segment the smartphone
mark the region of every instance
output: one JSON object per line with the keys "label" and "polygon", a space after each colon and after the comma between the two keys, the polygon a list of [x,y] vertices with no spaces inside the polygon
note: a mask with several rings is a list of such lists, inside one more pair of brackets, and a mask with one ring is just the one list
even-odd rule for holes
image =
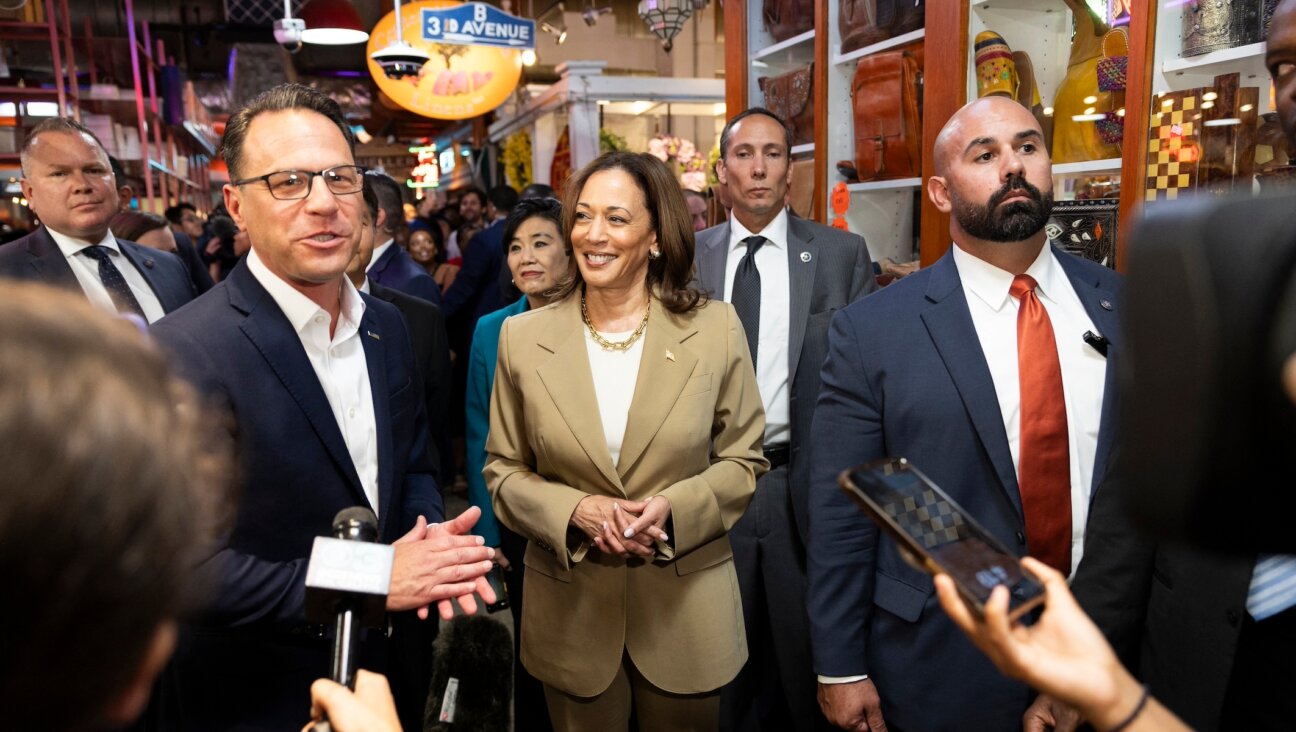
{"label": "smartphone", "polygon": [[1044,597],[1044,587],[1038,579],[1021,565],[1020,560],[973,520],[943,491],[904,458],[886,458],[844,471],[839,477],[840,488],[897,543],[903,556],[916,568],[934,575],[944,573],[951,577],[966,604],[980,617],[993,589],[999,585],[1007,586],[1010,596],[1009,617],[1016,619],[1041,603]]}
{"label": "smartphone", "polygon": [[492,568],[486,576],[488,581],[496,596],[496,602],[487,605],[487,612],[492,613],[509,608],[509,603],[507,587],[504,581],[503,574],[503,568],[498,564],[494,564]]}

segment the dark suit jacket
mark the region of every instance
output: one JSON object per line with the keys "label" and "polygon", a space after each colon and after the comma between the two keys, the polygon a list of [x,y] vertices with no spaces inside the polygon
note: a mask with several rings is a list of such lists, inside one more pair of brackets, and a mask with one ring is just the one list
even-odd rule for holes
{"label": "dark suit jacket", "polygon": [[201,295],[211,288],[214,284],[207,266],[191,238],[183,232],[172,230],[177,246],[176,254],[185,265],[196,294]]}
{"label": "dark suit jacket", "polygon": [[463,249],[463,263],[451,286],[445,293],[442,305],[447,320],[462,317],[468,324],[465,332],[470,339],[478,318],[499,308],[499,278],[504,259],[502,242],[504,219],[499,219],[472,237]]}
{"label": "dark suit jacket", "polygon": [[[790,309],[789,330],[789,395],[790,441],[789,489],[796,526],[803,542],[807,535],[810,467],[814,459],[810,453],[811,422],[820,386],[820,368],[827,352],[828,324],[834,312],[877,289],[869,253],[862,237],[788,215],[788,253]],[[730,232],[728,222],[697,233],[696,263],[698,284],[715,299],[723,299]]]}
{"label": "dark suit jacket", "polygon": [[[897,548],[838,490],[836,478],[843,469],[886,456],[906,457],[925,472],[1003,544],[1023,555],[1028,550],[1016,475],[994,386],[951,253],[931,266],[839,311],[832,320],[821,394],[811,431],[816,450],[811,483],[808,555],[808,602],[816,673],[827,676],[869,675],[878,688],[887,725],[906,731],[979,730],[1020,730],[1020,716],[1033,696],[1026,686],[1005,679],[947,618],[937,603],[930,577],[903,561]],[[1115,392],[1112,363],[1119,355],[1118,310],[1119,276],[1104,267],[1053,250],[1093,323],[1110,340],[1105,399],[1093,475],[1102,475],[1112,441],[1111,416]]]}
{"label": "dark suit jacket", "polygon": [[426,301],[370,281],[370,294],[396,306],[404,318],[409,330],[415,363],[415,371],[419,375],[423,389],[429,426],[431,454],[436,462],[436,475],[445,485],[453,478],[453,457],[449,449],[449,435],[447,417],[451,385],[451,362],[446,326],[439,307]]}
{"label": "dark suit jacket", "polygon": [[370,281],[405,293],[437,305],[441,305],[441,296],[440,289],[432,278],[421,266],[416,263],[400,245],[393,243],[378,259],[371,263],[367,275]]}
{"label": "dark suit jacket", "polygon": [[[243,262],[227,278],[187,308],[154,324],[150,332],[173,356],[173,363],[206,394],[232,411],[242,455],[240,503],[231,528],[206,564],[215,585],[200,621],[188,627],[175,659],[171,706],[181,714],[172,729],[297,729],[302,725],[310,680],[329,674],[330,643],[304,624],[304,579],[314,537],[329,534],[334,515],[343,508],[369,504],[329,404],[296,333],[279,307]],[[379,540],[388,543],[403,535],[421,514],[435,523],[444,513],[428,461],[426,417],[405,324],[396,307],[365,295],[366,308],[360,329],[373,395],[378,441]],[[386,642],[372,633],[361,649],[363,667],[383,668]]]}
{"label": "dark suit jacket", "polygon": [[[40,282],[81,292],[80,284],[63,254],[43,225],[33,233],[0,247],[0,277]],[[194,292],[187,269],[177,256],[118,238],[117,242],[123,255],[140,273],[155,293],[164,312],[170,313],[194,299]]]}

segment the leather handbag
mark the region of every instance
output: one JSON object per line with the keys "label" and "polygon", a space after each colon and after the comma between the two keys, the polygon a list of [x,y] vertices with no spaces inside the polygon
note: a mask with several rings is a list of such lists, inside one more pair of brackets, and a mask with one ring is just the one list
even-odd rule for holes
{"label": "leather handbag", "polygon": [[783,41],[813,29],[815,21],[815,0],[762,0],[762,16],[767,30],[776,41]]}
{"label": "leather handbag", "polygon": [[847,53],[923,27],[925,20],[925,0],[841,0],[838,11],[842,53]]}
{"label": "leather handbag", "polygon": [[891,51],[867,56],[859,60],[851,88],[854,123],[854,159],[856,176],[862,181],[914,177],[921,175],[921,106],[920,101],[922,74],[919,59],[910,51]]}
{"label": "leather handbag", "polygon": [[771,111],[793,131],[793,145],[814,142],[813,63],[808,66],[776,77],[760,77],[757,82],[765,97],[765,106]]}
{"label": "leather handbag", "polygon": [[1262,0],[1188,0],[1183,6],[1181,42],[1181,55],[1185,57],[1203,54],[1213,51],[1240,46],[1258,41],[1262,30],[1261,9]]}

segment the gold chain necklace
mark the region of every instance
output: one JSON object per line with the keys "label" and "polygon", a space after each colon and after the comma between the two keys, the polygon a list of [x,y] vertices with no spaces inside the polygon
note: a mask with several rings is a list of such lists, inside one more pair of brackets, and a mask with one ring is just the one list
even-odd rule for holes
{"label": "gold chain necklace", "polygon": [[642,321],[633,333],[625,340],[616,342],[605,339],[595,328],[589,317],[585,296],[582,292],[581,301],[582,318],[591,336],[604,350],[613,351],[627,351],[643,334],[648,323],[651,306],[650,302]]}

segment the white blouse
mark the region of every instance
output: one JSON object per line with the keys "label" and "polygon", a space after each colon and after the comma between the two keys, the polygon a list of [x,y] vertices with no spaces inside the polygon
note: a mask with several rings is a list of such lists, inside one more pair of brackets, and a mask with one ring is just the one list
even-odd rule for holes
{"label": "white blouse", "polygon": [[[605,350],[585,328],[585,338],[591,371],[604,434],[614,466],[618,463],[641,361],[646,331],[627,351]],[[633,331],[610,333],[599,331],[600,335],[608,341],[617,342],[629,338]]]}

